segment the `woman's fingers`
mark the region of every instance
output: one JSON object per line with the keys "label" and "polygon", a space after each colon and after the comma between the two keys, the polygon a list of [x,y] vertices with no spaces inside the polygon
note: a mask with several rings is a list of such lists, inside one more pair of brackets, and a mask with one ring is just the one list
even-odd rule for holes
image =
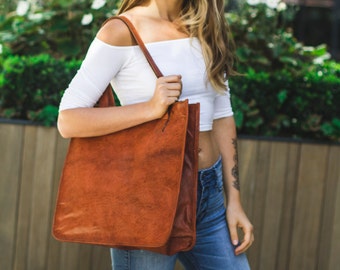
{"label": "woman's fingers", "polygon": [[[235,255],[238,255],[246,251],[252,244],[254,240],[253,226],[245,214],[241,206],[237,204],[233,206],[230,203],[227,209],[227,220],[229,228],[229,231],[232,243],[235,248]],[[238,235],[238,228],[242,229],[243,239],[239,242],[240,238]]]}
{"label": "woman's fingers", "polygon": [[244,237],[243,240],[235,250],[235,254],[238,255],[244,252],[251,246],[254,241],[253,227],[251,226],[249,226],[245,228],[242,228],[244,233]]}
{"label": "woman's fingers", "polygon": [[151,106],[158,117],[163,116],[169,106],[178,100],[182,90],[182,81],[180,75],[169,75],[171,76],[166,76],[158,78],[156,82],[156,86],[154,94],[150,101]]}
{"label": "woman's fingers", "polygon": [[159,94],[161,99],[168,105],[169,105],[175,102],[179,97],[181,93],[182,87],[181,76],[177,75],[173,75],[171,76],[167,76],[159,78],[157,82],[157,86],[156,88],[155,95]]}
{"label": "woman's fingers", "polygon": [[168,75],[170,76],[165,76],[158,78],[158,80],[163,81],[168,83],[175,82],[181,82],[182,77],[180,76],[182,75]]}

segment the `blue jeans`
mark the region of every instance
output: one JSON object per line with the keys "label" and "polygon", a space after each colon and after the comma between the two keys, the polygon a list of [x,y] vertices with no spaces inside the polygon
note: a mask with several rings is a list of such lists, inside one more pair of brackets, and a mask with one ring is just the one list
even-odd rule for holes
{"label": "blue jeans", "polygon": [[234,251],[235,247],[232,245],[226,220],[226,210],[224,204],[222,169],[221,157],[212,167],[205,169],[199,171],[198,179],[197,214],[197,236],[196,243],[193,249],[189,251],[179,253],[172,256],[168,256],[143,250],[133,250],[111,249],[112,269],[117,270],[173,270],[177,259],[180,261],[187,270],[246,270],[250,269],[245,253],[235,257]]}

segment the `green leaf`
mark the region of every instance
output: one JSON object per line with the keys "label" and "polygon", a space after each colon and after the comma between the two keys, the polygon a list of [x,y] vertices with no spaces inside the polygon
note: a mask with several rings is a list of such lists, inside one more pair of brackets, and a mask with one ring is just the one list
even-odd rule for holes
{"label": "green leaf", "polygon": [[277,94],[277,97],[280,104],[283,104],[287,99],[288,94],[287,90],[283,90],[281,91]]}
{"label": "green leaf", "polygon": [[42,123],[46,126],[50,126],[54,124],[55,124],[58,114],[58,107],[50,105],[47,105],[41,110],[37,112],[32,112],[34,111],[29,112],[29,118],[33,121],[37,121]]}

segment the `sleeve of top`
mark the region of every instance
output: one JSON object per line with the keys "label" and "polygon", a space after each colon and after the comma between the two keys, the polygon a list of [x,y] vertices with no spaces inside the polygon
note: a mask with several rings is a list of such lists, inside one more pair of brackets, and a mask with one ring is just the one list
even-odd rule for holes
{"label": "sleeve of top", "polygon": [[228,83],[228,81],[226,81],[226,85],[227,91],[226,90],[224,94],[217,94],[215,98],[214,105],[214,120],[217,119],[225,117],[228,117],[233,115],[233,111],[232,109],[230,97],[230,91]]}
{"label": "sleeve of top", "polygon": [[61,100],[59,107],[59,111],[75,108],[84,107],[93,107],[96,103],[112,79],[124,65],[128,58],[131,52],[130,47],[120,47],[107,44],[97,38],[95,38],[91,44],[85,58],[82,63],[80,68],[65,91]]}

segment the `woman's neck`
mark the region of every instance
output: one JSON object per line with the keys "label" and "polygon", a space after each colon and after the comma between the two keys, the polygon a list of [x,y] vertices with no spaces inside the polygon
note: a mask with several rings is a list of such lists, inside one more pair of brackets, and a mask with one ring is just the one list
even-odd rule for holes
{"label": "woman's neck", "polygon": [[151,0],[149,5],[148,7],[154,16],[156,16],[164,20],[171,21],[173,21],[178,18],[179,15],[182,7],[183,0]]}

